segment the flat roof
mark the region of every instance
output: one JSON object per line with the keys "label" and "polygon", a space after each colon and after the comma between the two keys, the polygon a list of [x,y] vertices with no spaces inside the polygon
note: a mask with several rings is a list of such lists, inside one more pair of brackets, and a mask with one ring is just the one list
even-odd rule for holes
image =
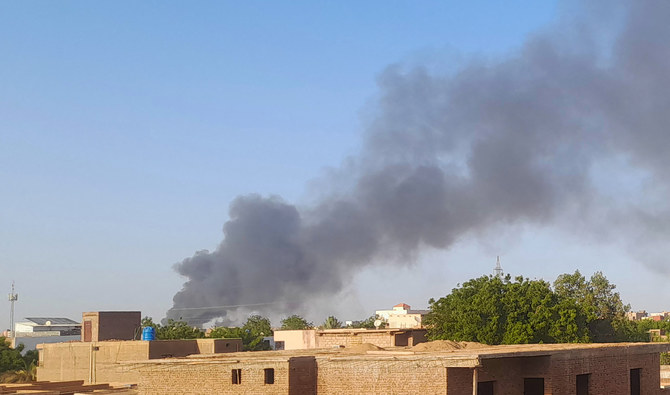
{"label": "flat roof", "polygon": [[586,344],[540,344],[506,345],[491,346],[479,345],[475,347],[449,350],[439,350],[419,351],[408,348],[398,347],[376,350],[359,350],[355,348],[293,350],[287,351],[264,351],[209,354],[197,354],[181,358],[170,358],[127,362],[131,364],[147,365],[166,364],[212,364],[249,362],[286,362],[293,358],[300,357],[312,357],[331,361],[368,360],[406,360],[439,361],[445,366],[474,367],[480,365],[483,360],[505,358],[551,356],[561,355],[570,358],[578,358],[588,356],[614,356],[624,354],[650,354],[670,351],[670,343],[590,343]]}

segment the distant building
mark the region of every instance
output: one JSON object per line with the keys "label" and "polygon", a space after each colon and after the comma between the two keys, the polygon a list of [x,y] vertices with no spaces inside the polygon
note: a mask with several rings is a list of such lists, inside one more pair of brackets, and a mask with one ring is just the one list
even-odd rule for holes
{"label": "distant building", "polygon": [[15,323],[15,332],[17,336],[20,334],[31,333],[54,332],[58,332],[58,335],[80,335],[81,331],[81,324],[68,318],[36,317],[34,318],[27,318],[23,321]]}
{"label": "distant building", "polygon": [[79,340],[81,331],[81,324],[71,319],[58,317],[31,317],[25,319],[25,321],[16,322],[14,327],[15,335],[13,340],[12,347],[16,347],[20,344],[24,344],[24,350],[31,350],[36,348],[37,344],[66,342],[75,340]]}
{"label": "distant building", "polygon": [[375,312],[378,317],[385,322],[387,328],[423,328],[423,317],[430,312],[427,310],[412,310],[410,306],[404,303],[401,303],[394,306],[392,310],[378,310]]}
{"label": "distant building", "polygon": [[629,320],[634,321],[640,320],[646,318],[648,315],[646,311],[642,310],[635,312],[631,311],[626,313],[626,316]]}
{"label": "distant building", "polygon": [[274,330],[274,341],[276,350],[289,350],[312,349],[340,347],[349,347],[358,344],[368,343],[380,347],[407,346],[412,346],[426,341],[426,329],[339,329],[319,330],[315,329],[303,330]]}

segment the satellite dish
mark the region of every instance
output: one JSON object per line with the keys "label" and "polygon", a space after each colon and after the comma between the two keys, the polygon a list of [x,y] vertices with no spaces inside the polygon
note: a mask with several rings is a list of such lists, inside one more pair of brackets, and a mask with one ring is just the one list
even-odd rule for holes
{"label": "satellite dish", "polygon": [[53,323],[49,320],[48,319],[45,323],[46,326],[51,326],[52,324]]}
{"label": "satellite dish", "polygon": [[377,329],[381,326],[382,322],[382,321],[378,319],[374,321],[374,325]]}

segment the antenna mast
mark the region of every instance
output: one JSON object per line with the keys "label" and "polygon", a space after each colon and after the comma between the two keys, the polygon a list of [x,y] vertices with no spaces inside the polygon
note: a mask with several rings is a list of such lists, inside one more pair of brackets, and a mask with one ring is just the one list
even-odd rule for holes
{"label": "antenna mast", "polygon": [[14,281],[12,281],[11,293],[9,295],[9,300],[11,305],[10,312],[10,327],[11,339],[14,340],[15,338],[14,317],[14,305],[15,303],[18,299],[18,295],[19,294],[15,293],[15,288]]}
{"label": "antenna mast", "polygon": [[501,257],[497,256],[497,260],[495,270],[494,268],[495,276],[498,277],[502,277],[503,272],[502,269],[500,262],[500,258]]}

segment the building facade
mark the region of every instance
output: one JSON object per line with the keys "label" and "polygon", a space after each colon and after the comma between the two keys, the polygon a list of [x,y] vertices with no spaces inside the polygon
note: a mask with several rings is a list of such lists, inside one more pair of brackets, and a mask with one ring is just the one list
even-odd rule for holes
{"label": "building facade", "polygon": [[235,394],[338,395],[381,394],[514,395],[587,395],[652,395],[669,393],[660,386],[659,353],[670,350],[667,344],[631,343],[625,344],[581,344],[495,346],[473,349],[425,352],[404,351],[370,351],[363,353],[349,353],[344,351],[282,352],[254,352],[202,357],[194,356],[181,359],[162,359],[133,364],[140,377],[138,389],[141,394],[187,393],[192,394]]}

